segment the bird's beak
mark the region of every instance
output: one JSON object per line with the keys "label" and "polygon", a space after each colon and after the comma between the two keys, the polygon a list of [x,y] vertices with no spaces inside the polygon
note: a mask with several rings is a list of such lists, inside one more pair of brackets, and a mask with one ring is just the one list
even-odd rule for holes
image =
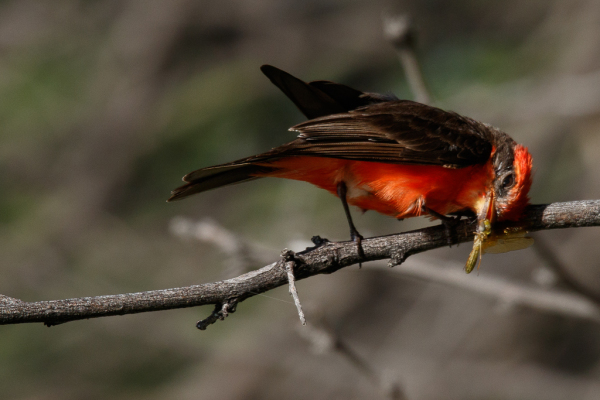
{"label": "bird's beak", "polygon": [[487,220],[491,225],[495,221],[496,217],[496,213],[495,198],[494,193],[491,189],[487,194],[480,207],[479,211],[477,215],[478,227],[483,221]]}

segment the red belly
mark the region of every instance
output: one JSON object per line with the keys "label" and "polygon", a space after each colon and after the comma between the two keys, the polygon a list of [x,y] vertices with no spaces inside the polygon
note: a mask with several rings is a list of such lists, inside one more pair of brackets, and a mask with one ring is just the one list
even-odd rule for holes
{"label": "red belly", "polygon": [[264,164],[277,169],[263,176],[279,177],[309,182],[337,195],[337,184],[343,180],[348,188],[347,202],[364,210],[372,210],[398,218],[407,218],[422,215],[420,206],[424,205],[442,215],[466,209],[475,210],[475,202],[485,195],[486,188],[490,187],[493,176],[493,169],[490,163],[457,169],[446,168],[439,166],[390,164],[373,162],[357,161],[320,157],[297,156],[285,158]]}

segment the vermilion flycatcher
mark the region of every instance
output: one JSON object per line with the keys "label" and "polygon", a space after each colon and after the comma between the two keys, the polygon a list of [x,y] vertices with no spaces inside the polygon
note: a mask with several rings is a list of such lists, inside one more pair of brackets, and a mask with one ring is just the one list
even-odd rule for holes
{"label": "vermilion flycatcher", "polygon": [[448,215],[475,215],[479,221],[477,242],[480,246],[490,232],[490,224],[497,220],[517,220],[527,204],[531,180],[532,159],[527,149],[497,128],[454,113],[392,96],[361,92],[347,86],[327,81],[304,82],[275,67],[264,65],[260,70],[289,97],[309,120],[289,129],[299,133],[297,139],[267,152],[228,163],[200,169],[183,176],[186,184],[174,190],[168,201],[181,199],[190,195],[223,186],[266,177],[275,177],[306,181],[337,195],[341,200],[349,223],[352,239],[358,243],[358,254],[362,256],[361,238],[351,219],[348,204],[401,219],[427,214],[432,218],[449,220]]}

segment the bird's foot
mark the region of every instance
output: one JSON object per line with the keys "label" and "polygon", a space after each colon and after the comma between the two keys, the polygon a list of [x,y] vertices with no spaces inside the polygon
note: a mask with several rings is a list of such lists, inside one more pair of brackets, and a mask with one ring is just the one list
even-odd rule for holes
{"label": "bird's foot", "polygon": [[432,216],[440,220],[445,229],[447,244],[451,247],[452,244],[456,242],[457,235],[457,231],[456,229],[461,219],[460,215],[453,217],[441,214],[423,205],[422,207],[423,211]]}
{"label": "bird's foot", "polygon": [[446,219],[441,219],[441,223],[444,227],[447,240],[447,244],[451,247],[453,243],[457,242],[457,226],[461,219],[461,216],[454,217],[446,217]]}
{"label": "bird's foot", "polygon": [[[356,231],[351,231],[351,240],[356,243],[357,247],[357,251],[359,259],[360,260],[364,259],[365,257],[364,251],[362,245],[362,240],[365,238]],[[313,250],[319,248],[328,244],[332,242],[325,238],[321,238],[320,236],[316,235],[311,238],[312,243],[316,246],[305,249],[308,250]],[[359,267],[362,267],[362,262],[359,261]]]}
{"label": "bird's foot", "polygon": [[357,247],[357,252],[359,260],[359,268],[362,268],[362,264],[361,260],[365,259],[365,255],[364,250],[362,246],[362,242],[364,238],[363,236],[358,233],[359,232],[355,230],[351,232],[351,237],[352,241],[356,243]]}

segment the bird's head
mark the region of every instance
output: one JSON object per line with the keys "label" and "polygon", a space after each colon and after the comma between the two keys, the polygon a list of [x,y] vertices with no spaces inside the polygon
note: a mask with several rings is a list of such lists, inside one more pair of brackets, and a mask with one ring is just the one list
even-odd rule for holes
{"label": "bird's head", "polygon": [[509,220],[514,221],[519,219],[529,201],[528,195],[532,181],[532,158],[526,147],[511,142],[496,150],[492,162],[495,174],[492,185],[484,200],[480,202],[477,215],[479,221],[487,220],[491,222],[496,221]]}

